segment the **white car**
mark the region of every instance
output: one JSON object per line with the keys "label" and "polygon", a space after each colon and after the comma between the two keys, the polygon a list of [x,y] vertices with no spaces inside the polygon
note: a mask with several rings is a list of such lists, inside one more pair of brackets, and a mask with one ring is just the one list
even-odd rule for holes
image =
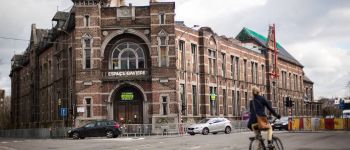
{"label": "white car", "polygon": [[200,134],[206,135],[210,133],[216,134],[219,132],[224,132],[227,134],[231,133],[232,128],[231,121],[225,118],[207,118],[209,119],[204,119],[195,124],[192,125],[187,128],[187,133],[191,135]]}

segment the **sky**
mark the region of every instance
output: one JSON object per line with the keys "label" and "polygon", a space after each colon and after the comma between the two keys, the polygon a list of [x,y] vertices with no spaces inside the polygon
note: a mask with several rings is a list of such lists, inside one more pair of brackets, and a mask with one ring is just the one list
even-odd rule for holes
{"label": "sky", "polygon": [[[314,94],[316,98],[325,97],[350,96],[350,90],[345,86],[350,80],[350,1],[346,0],[240,0],[175,0],[176,4],[176,21],[184,21],[187,26],[199,25],[211,27],[217,34],[229,37],[234,37],[245,27],[255,31],[263,35],[267,35],[269,24],[276,23],[276,37],[280,44],[300,62],[304,65],[304,71],[309,78],[314,82]],[[9,40],[1,39],[1,37],[8,37],[18,39],[25,39],[29,40],[31,24],[35,23],[38,28],[50,29],[52,25],[51,20],[57,10],[69,10],[72,6],[71,0],[12,0],[6,2],[6,5],[0,5],[0,88],[6,89],[6,94],[10,95],[10,88],[11,84],[9,76],[10,70],[10,60],[14,54],[21,54],[28,47],[28,41],[18,40]],[[126,3],[133,3],[133,5],[147,5],[150,0],[126,0]],[[157,0],[160,1],[175,1],[173,0]]]}

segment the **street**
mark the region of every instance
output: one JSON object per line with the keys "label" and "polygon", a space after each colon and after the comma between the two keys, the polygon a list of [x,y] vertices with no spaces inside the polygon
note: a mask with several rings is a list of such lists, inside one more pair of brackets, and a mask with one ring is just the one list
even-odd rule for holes
{"label": "street", "polygon": [[[98,150],[103,149],[132,150],[155,150],[159,149],[166,150],[223,150],[247,150],[249,146],[249,142],[248,137],[254,135],[250,132],[242,132],[244,133],[218,134],[216,135],[210,134],[206,136],[202,135],[188,136],[190,135],[178,136],[162,136],[140,137],[126,137],[113,139],[101,138],[88,138],[83,140],[61,139],[36,140],[32,139],[0,139],[0,150],[39,150],[50,149],[65,150],[69,149],[76,150]],[[286,150],[349,150],[349,144],[350,132],[342,131],[337,131],[335,132],[307,132],[299,133],[279,132],[275,132],[275,135],[281,138]],[[264,133],[264,138],[267,136]]]}

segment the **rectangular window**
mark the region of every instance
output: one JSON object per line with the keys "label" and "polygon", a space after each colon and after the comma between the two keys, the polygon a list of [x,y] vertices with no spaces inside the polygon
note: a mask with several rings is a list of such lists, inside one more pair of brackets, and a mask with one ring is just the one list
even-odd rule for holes
{"label": "rectangular window", "polygon": [[85,15],[84,18],[84,27],[89,27],[90,25],[90,16],[89,15]]}
{"label": "rectangular window", "polygon": [[237,91],[237,108],[236,113],[237,111],[237,116],[240,116],[241,108],[241,100],[240,93],[241,92]]}
{"label": "rectangular window", "polygon": [[159,15],[160,23],[160,24],[164,25],[162,24],[165,24],[165,14],[163,13]]}
{"label": "rectangular window", "polygon": [[198,72],[197,71],[197,45],[195,44],[191,44],[191,48],[192,58],[192,68],[194,73]]}
{"label": "rectangular window", "polygon": [[234,60],[234,56],[231,56],[231,77],[234,81],[235,77],[234,79],[235,71],[234,72],[235,69]]}
{"label": "rectangular window", "polygon": [[222,61],[222,69],[221,67],[222,71],[222,75],[225,79],[226,75],[226,58],[225,53],[223,53],[221,54],[222,58],[221,57]]}
{"label": "rectangular window", "polygon": [[62,70],[61,69],[60,66],[61,60],[60,56],[57,56],[56,59],[56,66],[58,71]]}
{"label": "rectangular window", "polygon": [[194,84],[192,87],[192,91],[193,99],[192,97],[193,105],[193,114],[194,116],[198,115],[198,109],[197,94],[197,88]]}
{"label": "rectangular window", "polygon": [[210,87],[209,89],[210,97],[209,95],[210,101],[210,109],[211,115],[216,115],[217,113],[217,105],[216,107],[217,103],[216,101],[217,101],[216,87]]}
{"label": "rectangular window", "polygon": [[262,75],[261,73],[262,79],[262,85],[265,85],[265,66],[263,65],[261,65],[261,71]]}
{"label": "rectangular window", "polygon": [[209,53],[209,74],[213,74],[216,75],[216,69],[218,69],[214,66],[216,66],[216,52],[212,50],[209,49],[208,51]]}
{"label": "rectangular window", "polygon": [[236,110],[237,112],[237,103],[236,99],[235,95],[236,97],[235,92],[236,91],[232,90],[232,112],[233,116],[236,116],[237,115]]}
{"label": "rectangular window", "polygon": [[162,101],[163,111],[163,115],[168,115],[168,103],[167,96],[162,96]]}
{"label": "rectangular window", "polygon": [[258,72],[258,63],[255,63],[255,83],[259,84],[257,83],[259,83]]}
{"label": "rectangular window", "polygon": [[92,58],[91,53],[91,39],[84,39],[84,44],[85,44],[84,48],[85,54],[85,69],[91,69],[92,65],[91,67],[91,56]]}
{"label": "rectangular window", "polygon": [[92,102],[91,98],[85,98],[86,106],[86,117],[89,118],[91,117],[91,112],[92,104],[91,100]]}
{"label": "rectangular window", "polygon": [[226,116],[228,114],[227,111],[227,98],[226,91],[224,88],[223,93],[223,105],[224,115]]}
{"label": "rectangular window", "polygon": [[248,107],[248,94],[249,93],[245,92],[245,104],[246,110]]}
{"label": "rectangular window", "polygon": [[236,63],[235,61],[235,67],[236,71],[235,71],[237,79],[238,80],[240,80],[240,70],[239,61],[239,57],[236,57],[236,61],[235,59]]}
{"label": "rectangular window", "polygon": [[167,67],[167,55],[168,57],[167,52],[167,48],[164,46],[160,46],[160,51],[161,55],[160,53],[161,57],[160,60],[161,58],[161,67]]}
{"label": "rectangular window", "polygon": [[183,115],[187,114],[186,113],[187,105],[185,97],[185,85],[184,84],[180,84],[180,96],[181,100],[182,108],[181,110]]}
{"label": "rectangular window", "polygon": [[186,69],[184,68],[185,64],[185,57],[184,59],[185,55],[184,57],[185,51],[185,41],[180,40],[179,43],[180,57],[179,55],[180,69],[182,70]]}
{"label": "rectangular window", "polygon": [[255,83],[255,76],[254,71],[255,73],[255,67],[254,69],[255,65],[254,67],[254,62],[251,62],[251,82],[254,83]]}
{"label": "rectangular window", "polygon": [[247,61],[248,60],[244,59],[244,65],[243,63],[244,67],[244,71],[243,69],[244,73],[244,81],[247,82],[247,78],[248,80],[247,75]]}

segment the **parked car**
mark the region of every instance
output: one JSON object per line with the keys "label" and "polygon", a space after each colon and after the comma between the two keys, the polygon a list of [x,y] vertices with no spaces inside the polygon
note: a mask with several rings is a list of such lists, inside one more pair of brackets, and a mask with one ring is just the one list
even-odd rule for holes
{"label": "parked car", "polygon": [[278,130],[282,130],[285,129],[283,130],[288,130],[289,118],[290,117],[281,117],[281,118],[275,121],[273,125],[272,123],[272,126],[273,130],[278,129]]}
{"label": "parked car", "polygon": [[99,120],[95,121],[92,121],[81,127],[69,130],[68,133],[69,137],[71,137],[74,139],[83,139],[86,137],[100,137],[105,136],[108,138],[115,138],[122,134],[119,123],[116,122],[112,120]]}
{"label": "parked car", "polygon": [[219,132],[224,132],[227,134],[231,133],[232,128],[231,121],[225,118],[207,118],[209,119],[204,119],[200,121],[196,124],[194,124],[188,127],[187,133],[191,135],[200,134],[206,135],[210,133],[216,134]]}

